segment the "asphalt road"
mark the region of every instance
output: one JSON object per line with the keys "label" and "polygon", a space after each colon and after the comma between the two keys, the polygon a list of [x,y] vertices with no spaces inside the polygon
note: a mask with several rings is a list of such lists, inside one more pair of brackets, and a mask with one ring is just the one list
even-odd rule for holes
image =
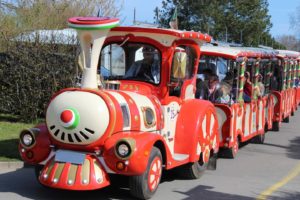
{"label": "asphalt road", "polygon": [[[300,110],[298,110],[295,116],[290,118],[290,123],[283,123],[280,132],[267,132],[265,144],[261,145],[257,144],[248,144],[241,148],[235,159],[218,159],[217,171],[207,171],[199,180],[182,180],[171,172],[165,173],[156,194],[152,199],[166,199],[170,200],[181,199],[230,200],[229,199],[245,200],[256,199],[269,199],[274,200],[289,199],[293,200],[300,199]],[[118,184],[96,191],[85,192],[63,191],[50,189],[42,187],[35,179],[34,173],[32,168],[11,169],[5,168],[0,170],[0,199],[85,199],[131,199],[130,194],[126,185],[126,178],[115,177],[114,179]]]}

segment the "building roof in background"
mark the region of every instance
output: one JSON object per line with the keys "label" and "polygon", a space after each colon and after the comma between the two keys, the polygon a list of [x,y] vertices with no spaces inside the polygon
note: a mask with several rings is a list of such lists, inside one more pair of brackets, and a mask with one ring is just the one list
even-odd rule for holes
{"label": "building roof in background", "polygon": [[38,30],[26,33],[23,33],[17,36],[17,37],[13,39],[17,41],[30,42],[34,42],[38,41],[43,43],[56,44],[65,44],[74,45],[78,44],[77,36],[77,32],[73,29],[63,29],[61,30]]}

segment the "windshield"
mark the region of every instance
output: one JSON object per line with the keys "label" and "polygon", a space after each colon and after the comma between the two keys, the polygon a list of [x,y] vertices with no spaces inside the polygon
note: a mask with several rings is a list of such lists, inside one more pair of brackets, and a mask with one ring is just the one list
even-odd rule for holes
{"label": "windshield", "polygon": [[121,44],[114,43],[105,46],[101,51],[98,70],[98,74],[101,74],[104,80],[135,80],[147,82],[154,84],[160,84],[161,60],[161,54],[158,49],[153,46],[140,43],[127,43],[123,45]]}

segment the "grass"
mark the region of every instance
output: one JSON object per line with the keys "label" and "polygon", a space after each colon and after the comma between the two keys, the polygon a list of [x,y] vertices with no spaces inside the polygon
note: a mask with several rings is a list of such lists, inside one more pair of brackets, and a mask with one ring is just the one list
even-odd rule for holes
{"label": "grass", "polygon": [[17,117],[13,116],[0,114],[0,162],[3,161],[16,161],[20,160],[18,149],[19,134],[23,129],[30,128],[34,126],[34,124],[30,124],[17,122]]}

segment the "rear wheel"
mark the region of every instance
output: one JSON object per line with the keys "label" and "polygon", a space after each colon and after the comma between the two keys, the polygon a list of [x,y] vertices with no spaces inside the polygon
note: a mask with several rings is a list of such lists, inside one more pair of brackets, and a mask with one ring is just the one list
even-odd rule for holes
{"label": "rear wheel", "polygon": [[260,134],[256,136],[252,139],[252,142],[258,144],[263,144],[265,139],[265,133],[261,134]]}
{"label": "rear wheel", "polygon": [[276,121],[274,123],[273,121],[272,130],[273,131],[277,131],[275,132],[279,131],[279,123],[280,122]]}
{"label": "rear wheel", "polygon": [[189,163],[182,166],[177,169],[177,173],[183,178],[188,179],[197,179],[201,177],[204,173],[207,168],[208,164],[208,162],[206,163],[203,162],[202,156],[201,155],[199,161],[193,163]]}
{"label": "rear wheel", "polygon": [[238,138],[237,137],[232,147],[230,148],[222,149],[221,156],[225,158],[235,158],[238,152],[240,144],[240,142]]}
{"label": "rear wheel", "polygon": [[284,117],[283,122],[288,123],[289,123],[289,116],[285,118]]}
{"label": "rear wheel", "polygon": [[153,147],[148,162],[147,168],[145,172],[141,175],[137,176],[133,176],[129,178],[129,185],[131,194],[136,197],[142,199],[148,199],[152,197],[156,191],[160,182],[162,173],[162,157],[161,153],[159,149],[155,147]]}

